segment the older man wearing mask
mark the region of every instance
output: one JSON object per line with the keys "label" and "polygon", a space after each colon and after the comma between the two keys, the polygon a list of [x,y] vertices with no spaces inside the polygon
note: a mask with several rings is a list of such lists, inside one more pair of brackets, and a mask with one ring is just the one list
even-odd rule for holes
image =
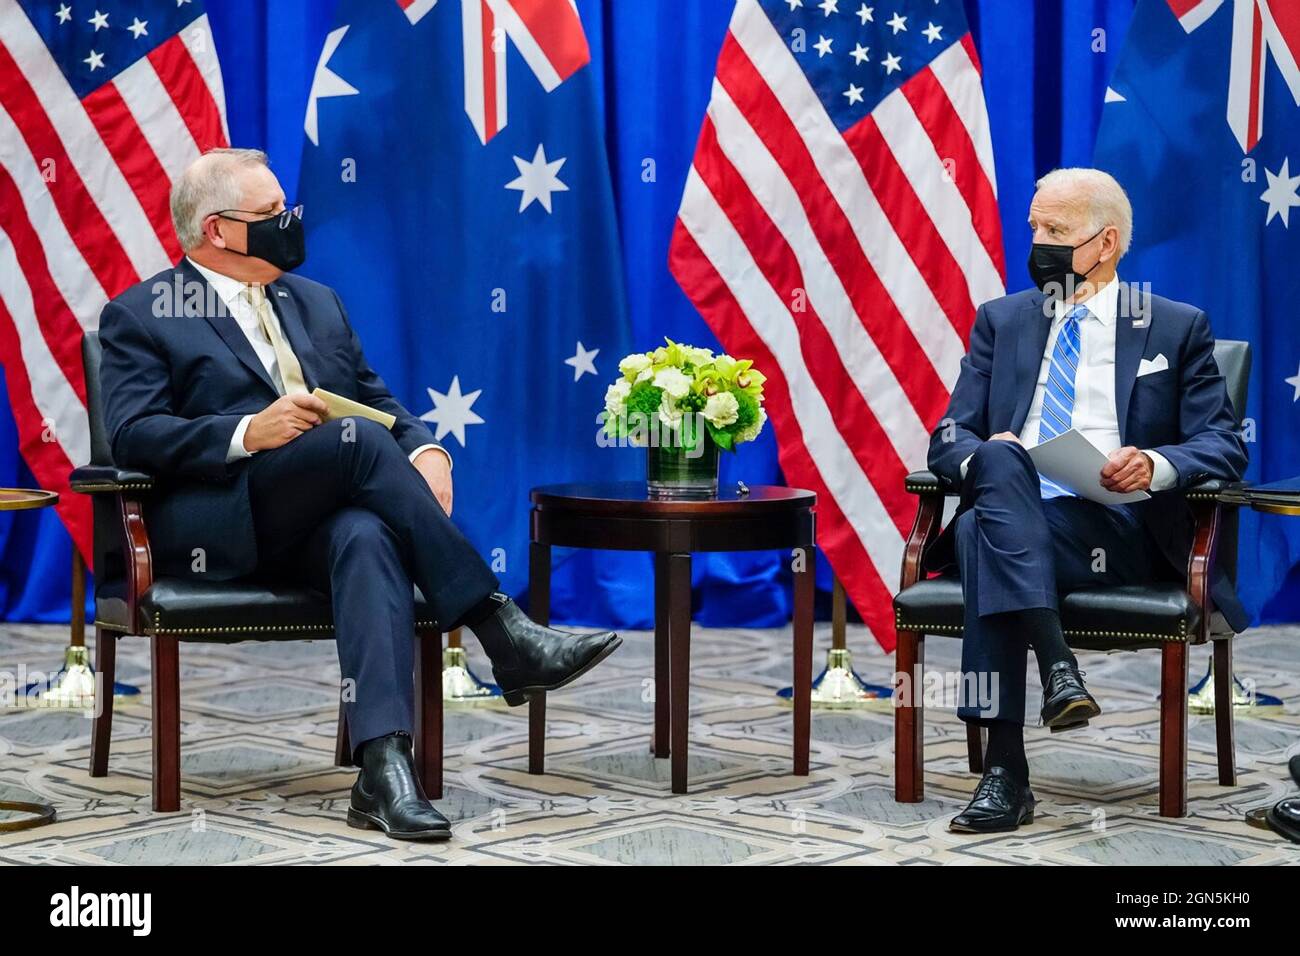
{"label": "older man wearing mask", "polygon": [[[962,664],[965,688],[996,688],[995,695],[966,694],[957,713],[988,728],[987,768],[969,805],[949,826],[956,832],[1006,832],[1033,820],[1034,809],[1023,736],[1027,650],[1033,648],[1043,689],[1042,723],[1054,732],[1082,726],[1100,712],[1066,643],[1058,614],[1058,596],[1080,588],[1149,582],[1182,574],[1192,544],[1189,511],[1177,490],[1211,478],[1239,479],[1248,459],[1213,351],[1214,341],[1205,312],[1120,281],[1116,270],[1131,241],[1133,211],[1116,179],[1096,169],[1058,169],[1040,180],[1028,214],[1033,241],[1028,267],[1036,287],[981,305],[947,413],[931,437],[929,468],[961,495],[959,512],[939,540],[931,561],[954,563],[961,574],[965,606]],[[1149,499],[1110,506],[1080,497],[1040,476],[1026,450],[1074,428],[1109,457],[1096,482],[1112,492],[1150,492]],[[1228,579],[1220,572],[1213,581],[1213,601],[1236,630],[1244,629],[1247,619]]]}
{"label": "older man wearing mask", "polygon": [[[423,423],[399,404],[367,361],[338,296],[328,287],[289,273],[306,258],[300,207],[287,208],[282,189],[259,150],[219,149],[202,155],[176,180],[171,195],[172,220],[185,255],[176,266],[131,288],[105,306],[100,325],[106,418],[116,464],[148,470],[168,482],[148,513],[156,567],[165,575],[293,581],[331,596],[342,675],[355,689],[346,698],[346,718],[360,774],[352,791],[348,823],[404,839],[446,839],[450,826],[421,790],[412,760],[414,582],[443,627],[469,626],[486,650],[508,703],[523,704],[531,694],[564,686],[610,654],[621,642],[613,633],[575,635],[534,624],[499,590],[496,577],[452,522],[451,460]],[[365,418],[326,421],[327,406],[312,393],[317,386],[396,417],[392,430]]]}

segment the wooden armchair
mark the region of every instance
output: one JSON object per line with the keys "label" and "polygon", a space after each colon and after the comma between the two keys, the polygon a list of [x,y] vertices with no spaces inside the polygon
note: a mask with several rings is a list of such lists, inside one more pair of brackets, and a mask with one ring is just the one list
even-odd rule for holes
{"label": "wooden armchair", "polygon": [[[1187,691],[1188,646],[1213,641],[1218,779],[1223,786],[1236,785],[1232,692],[1232,630],[1213,607],[1210,592],[1211,573],[1218,560],[1235,580],[1237,521],[1236,507],[1219,502],[1225,483],[1210,480],[1185,492],[1195,520],[1194,540],[1184,582],[1087,589],[1066,594],[1061,601],[1062,626],[1068,643],[1076,649],[1113,651],[1157,648],[1161,650],[1159,808],[1161,816],[1180,817],[1187,813]],[[963,629],[962,583],[955,577],[928,577],[922,567],[925,554],[940,532],[945,497],[953,494],[929,471],[909,474],[904,487],[919,497],[918,513],[905,547],[900,592],[895,599],[896,675],[910,675],[911,690],[895,709],[895,800],[918,803],[923,797],[923,701],[918,689],[923,686],[925,634],[960,637]],[[1250,366],[1249,343],[1220,340],[1214,351],[1235,409],[1245,408]],[[983,733],[977,725],[967,724],[968,764],[975,773],[983,772]]]}

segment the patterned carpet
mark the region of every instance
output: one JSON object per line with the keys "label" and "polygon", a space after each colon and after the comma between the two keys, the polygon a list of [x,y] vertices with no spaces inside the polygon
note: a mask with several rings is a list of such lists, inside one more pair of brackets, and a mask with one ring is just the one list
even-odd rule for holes
{"label": "patterned carpet", "polygon": [[[976,781],[965,767],[964,734],[952,711],[928,711],[926,801],[898,805],[892,799],[892,726],[890,713],[814,714],[811,777],[790,776],[790,713],[776,704],[772,692],[789,682],[788,631],[694,631],[690,795],[670,795],[667,761],[652,759],[648,747],[653,695],[650,635],[634,631],[617,654],[578,684],[550,696],[548,775],[526,774],[526,710],[460,710],[447,712],[447,794],[440,807],[453,820],[455,839],[445,844],[401,844],[342,823],[353,773],[332,767],[337,666],[330,642],[182,647],[183,813],[157,816],[149,810],[149,713],[147,696],[118,707],[109,777],[88,777],[89,721],[77,713],[9,710],[0,714],[0,798],[45,800],[58,806],[59,822],[43,829],[0,835],[0,862],[12,864],[250,863],[847,864],[1300,864],[1300,848],[1242,822],[1245,811],[1292,793],[1285,761],[1300,748],[1300,627],[1251,631],[1238,641],[1237,673],[1289,702],[1285,715],[1237,722],[1240,786],[1226,790],[1215,781],[1213,720],[1194,717],[1190,734],[1191,816],[1172,822],[1156,816],[1158,653],[1080,656],[1105,714],[1087,729],[1057,736],[1031,728],[1027,741],[1039,808],[1037,823],[1015,834],[979,839],[947,833],[946,820],[963,806]],[[57,662],[67,633],[60,627],[10,626],[0,631],[0,672]],[[885,681],[890,663],[861,629],[850,630],[858,670],[871,680]],[[147,644],[137,638],[121,645],[119,678],[148,687]],[[930,669],[956,670],[958,642],[931,637],[927,650]],[[1205,672],[1206,651],[1193,653],[1193,678]],[[830,636],[819,624],[818,667]]]}

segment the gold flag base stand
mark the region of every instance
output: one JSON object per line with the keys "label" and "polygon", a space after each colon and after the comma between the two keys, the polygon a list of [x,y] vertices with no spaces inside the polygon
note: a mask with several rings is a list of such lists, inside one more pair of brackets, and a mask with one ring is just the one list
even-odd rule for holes
{"label": "gold flag base stand", "polygon": [[443,650],[443,704],[455,707],[475,707],[504,705],[503,693],[497,685],[486,682],[477,677],[469,667],[467,654],[460,642],[460,629],[456,629],[449,634],[449,646]]}
{"label": "gold flag base stand", "polygon": [[[811,706],[815,709],[843,711],[854,710],[888,711],[892,709],[892,687],[867,683],[853,668],[851,654],[846,645],[847,613],[846,596],[841,582],[836,578],[833,585],[832,598],[832,646],[828,653],[826,668],[812,681]],[[778,700],[786,707],[793,704],[793,686],[777,691]]]}
{"label": "gold flag base stand", "polygon": [[[1281,698],[1256,691],[1252,694],[1234,674],[1233,679],[1233,708],[1235,716],[1258,717],[1271,716],[1281,712],[1284,703]],[[1193,714],[1202,715],[1212,715],[1216,712],[1214,690],[1214,666],[1212,657],[1205,676],[1188,691],[1188,711]]]}

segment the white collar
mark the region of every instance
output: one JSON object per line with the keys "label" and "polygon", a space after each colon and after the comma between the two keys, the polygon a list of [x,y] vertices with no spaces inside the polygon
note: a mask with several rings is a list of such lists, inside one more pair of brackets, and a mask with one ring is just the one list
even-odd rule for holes
{"label": "white collar", "polygon": [[245,302],[243,292],[250,284],[226,275],[214,271],[196,262],[187,256],[187,260],[213,288],[229,310],[233,309],[237,302]]}
{"label": "white collar", "polygon": [[1081,302],[1068,305],[1059,299],[1055,303],[1055,313],[1057,320],[1061,319],[1072,309],[1079,305],[1086,307],[1090,313],[1104,325],[1110,326],[1117,320],[1120,281],[1118,276],[1089,298]]}

